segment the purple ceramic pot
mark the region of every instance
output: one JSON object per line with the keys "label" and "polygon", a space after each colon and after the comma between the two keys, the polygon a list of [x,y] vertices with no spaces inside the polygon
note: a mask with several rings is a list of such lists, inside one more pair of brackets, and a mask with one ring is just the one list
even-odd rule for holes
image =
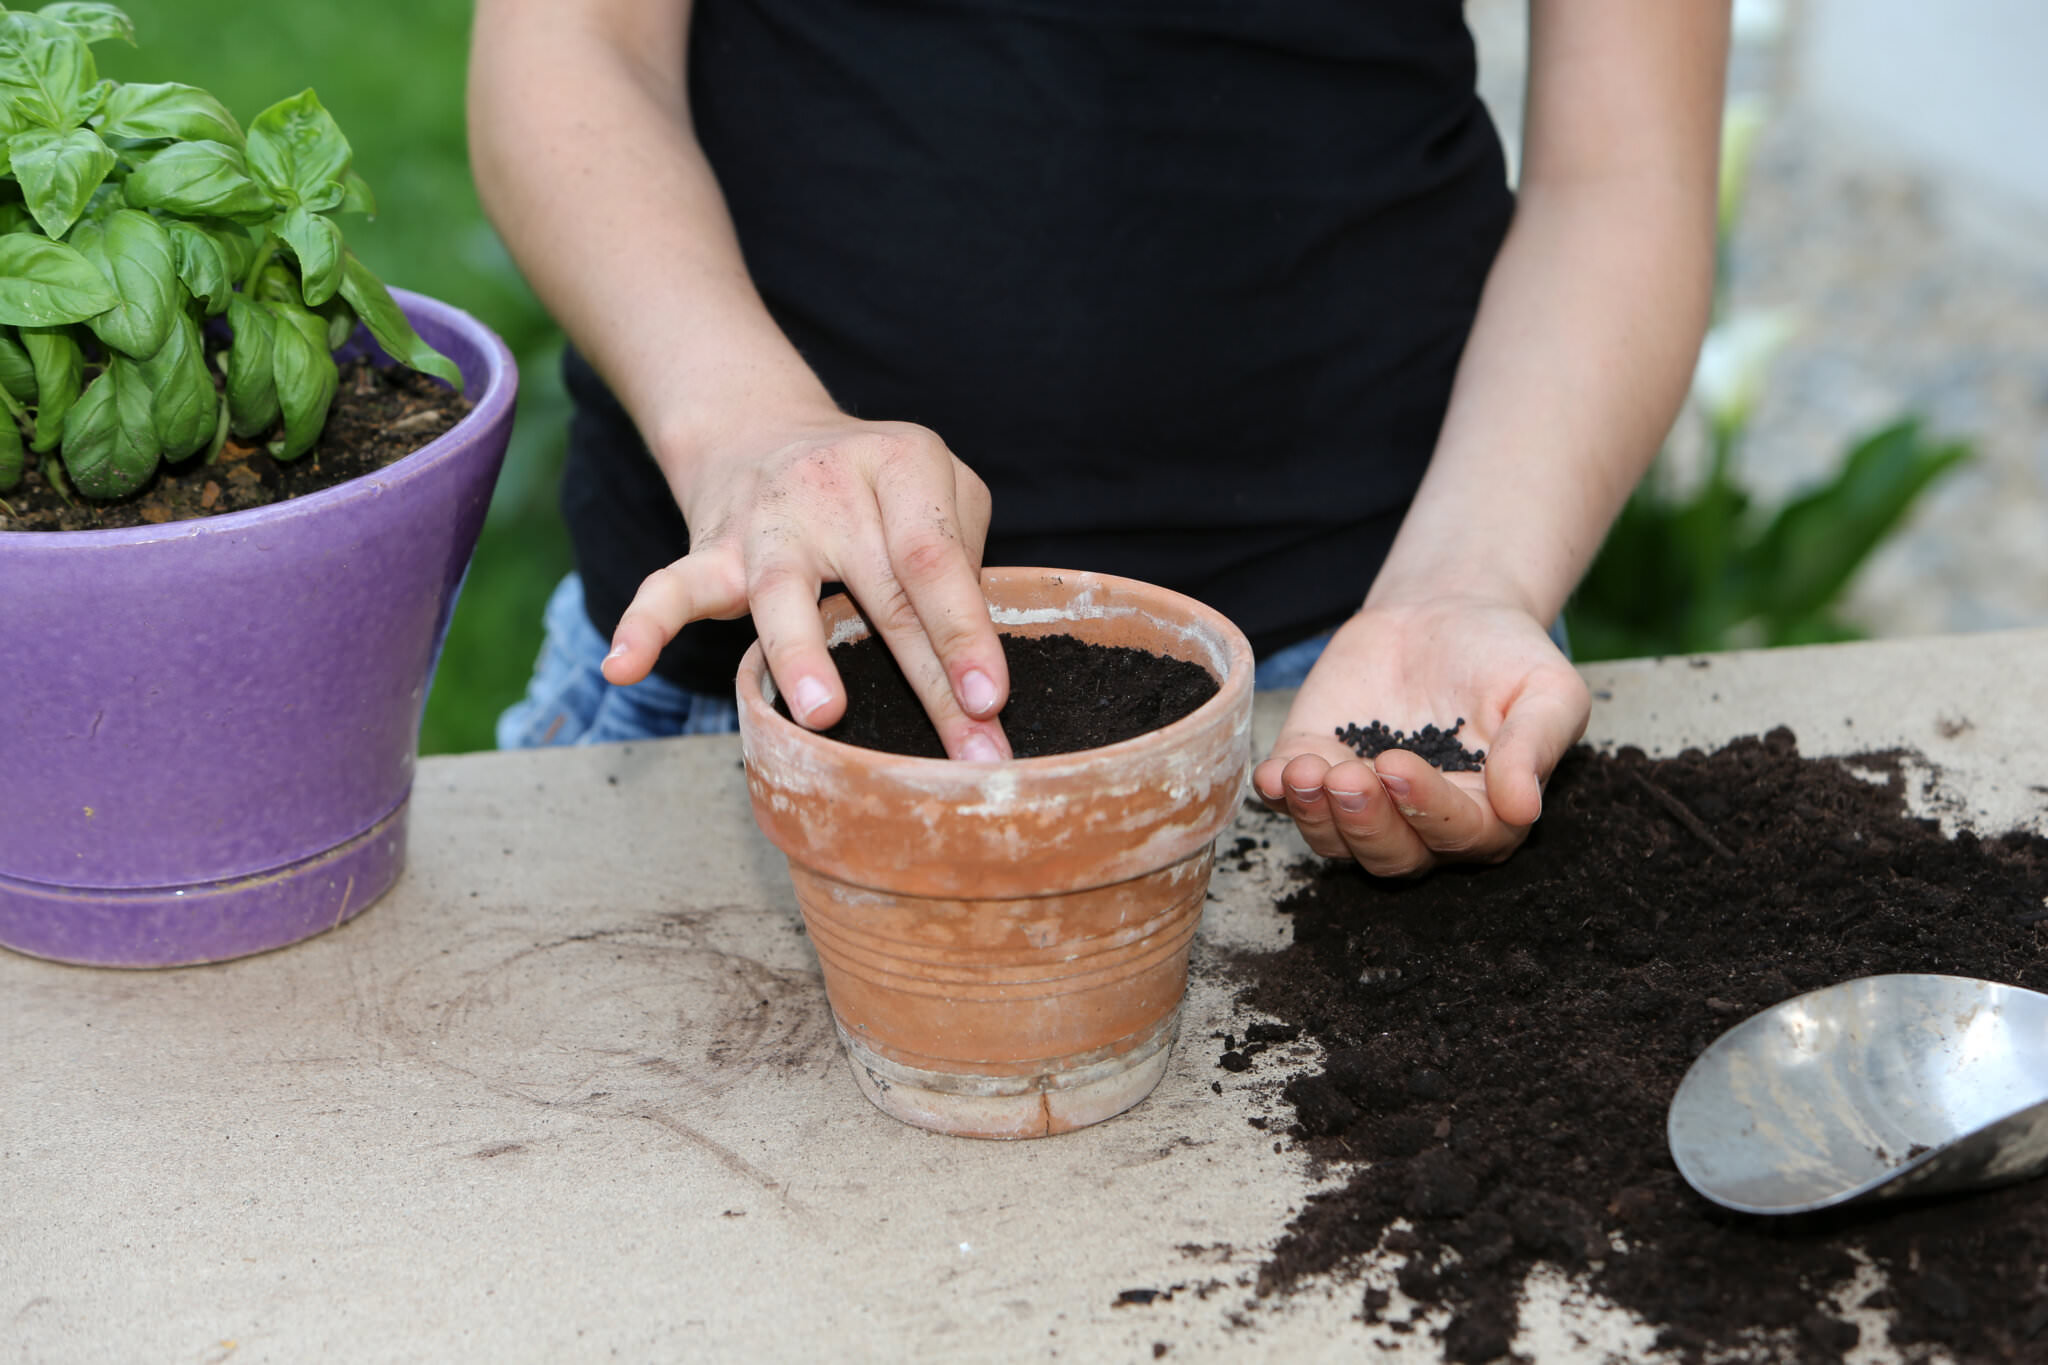
{"label": "purple ceramic pot", "polygon": [[391,886],[403,864],[408,800],[424,697],[509,439],[517,377],[505,344],[468,314],[418,295],[393,291],[421,334],[460,366],[474,409],[454,430],[377,474],[273,506],[160,526],[90,532],[0,533],[0,946],[42,957],[99,966],[172,966],[222,960],[287,945],[347,922]]}

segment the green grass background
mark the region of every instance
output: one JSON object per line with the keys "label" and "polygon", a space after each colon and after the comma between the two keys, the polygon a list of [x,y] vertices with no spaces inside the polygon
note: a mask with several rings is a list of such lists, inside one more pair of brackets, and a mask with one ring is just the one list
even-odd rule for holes
{"label": "green grass background", "polygon": [[245,125],[266,106],[311,85],[336,118],[355,151],[355,168],[376,192],[378,217],[342,220],[350,244],[386,282],[428,293],[469,310],[501,334],[520,361],[521,401],[512,450],[454,620],[425,717],[423,753],[491,748],[495,715],[522,692],[540,640],[539,614],[547,593],[569,564],[566,539],[553,503],[566,411],[558,377],[559,335],[524,283],[479,209],[467,163],[462,97],[471,6],[464,0],[349,0],[345,3],[278,3],[274,0],[120,0],[137,25],[137,47],[107,41],[94,48],[103,75],[119,80],[184,82],[212,90]]}

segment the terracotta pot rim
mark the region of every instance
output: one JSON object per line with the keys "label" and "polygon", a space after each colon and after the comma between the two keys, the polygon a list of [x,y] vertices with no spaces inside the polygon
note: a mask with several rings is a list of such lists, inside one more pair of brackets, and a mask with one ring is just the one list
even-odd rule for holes
{"label": "terracotta pot rim", "polygon": [[[319,514],[349,502],[380,496],[454,455],[468,444],[464,438],[493,424],[516,401],[516,363],[503,339],[468,312],[430,296],[393,286],[389,291],[409,320],[464,332],[478,346],[484,366],[481,383],[470,387],[471,410],[446,432],[381,469],[299,497],[230,512],[145,526],[48,531],[0,531],[0,538],[33,537],[39,551],[90,550],[238,532]],[[361,354],[383,355],[360,329],[340,354],[362,346]]]}
{"label": "terracotta pot rim", "polygon": [[[761,644],[756,639],[742,659],[736,682],[737,702],[754,723],[845,756],[861,755],[876,768],[930,780],[950,774],[974,781],[999,770],[1025,775],[1052,774],[1084,762],[1115,761],[1119,756],[1163,745],[1171,746],[1214,722],[1215,716],[1232,705],[1235,694],[1251,689],[1255,660],[1245,635],[1229,618],[1200,600],[1141,580],[1087,571],[1028,566],[1002,566],[983,569],[984,584],[1010,577],[1053,576],[1088,580],[1119,590],[1134,590],[1153,597],[1213,632],[1223,644],[1228,664],[1227,676],[1218,679],[1218,692],[1194,711],[1165,726],[1107,745],[1022,759],[980,761],[907,755],[849,744],[804,727],[779,713],[765,695],[762,684],[772,685]],[[825,602],[851,597],[841,592]]]}

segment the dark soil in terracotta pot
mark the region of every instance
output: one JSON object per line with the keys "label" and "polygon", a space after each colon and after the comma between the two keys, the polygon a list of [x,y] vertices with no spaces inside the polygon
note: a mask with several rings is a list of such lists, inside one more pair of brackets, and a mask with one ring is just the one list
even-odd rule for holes
{"label": "dark soil in terracotta pot", "polygon": [[[1896,752],[1842,760],[1803,759],[1786,730],[1656,762],[1635,751],[1570,754],[1548,788],[1544,817],[1524,849],[1502,867],[1378,883],[1347,867],[1322,866],[1280,908],[1294,923],[1289,947],[1234,959],[1244,1005],[1278,1020],[1226,1041],[1225,1068],[1269,1075],[1293,1110],[1293,1137],[1348,1180],[1305,1204],[1262,1271],[1262,1290],[1283,1293],[1304,1275],[1348,1268],[1377,1246],[1394,1253],[1407,1295],[1452,1311],[1442,1344],[1448,1359],[1479,1362],[1507,1351],[1522,1279],[1538,1260],[1590,1273],[1594,1289],[1662,1329],[1661,1344],[1689,1358],[1836,1360],[1859,1336],[1833,1304],[1865,1255],[1884,1271],[1893,1345],[1915,1359],[1937,1344],[1965,1361],[2048,1359],[2048,1180],[1955,1199],[1791,1221],[1729,1215],[1692,1193],[1673,1168],[1664,1137],[1666,1107],[1687,1067],[1711,1039],[1753,1012],[1804,990],[1879,972],[1943,972],[2048,988],[2048,840],[2032,834],[1945,839],[1935,824],[1903,814],[1912,759]],[[1300,1035],[1321,1045],[1323,1064],[1289,1075],[1277,1044]],[[1362,1305],[1375,1334],[1418,1330],[1388,1317],[1389,1296],[1372,1289]]]}
{"label": "dark soil in terracotta pot", "polygon": [[[1001,638],[1010,674],[1010,696],[1000,718],[1017,759],[1072,752],[1115,743],[1165,726],[1194,712],[1218,692],[1216,680],[1199,665],[1133,648],[1089,643],[1070,635],[1024,636],[1004,634]],[[840,723],[823,732],[827,737],[860,747],[913,756],[944,758],[944,749],[919,700],[880,638],[872,636],[835,646],[830,654],[848,690],[848,708]],[[787,718],[787,706],[778,698],[776,710]]]}
{"label": "dark soil in terracotta pot", "polygon": [[295,460],[281,463],[268,456],[263,438],[245,444],[230,438],[212,465],[199,456],[160,468],[156,478],[129,497],[110,502],[64,498],[40,476],[37,456],[29,455],[24,482],[3,497],[15,516],[0,508],[0,531],[108,529],[192,519],[284,501],[383,469],[448,431],[470,410],[468,401],[431,378],[402,367],[379,367],[361,358],[344,366],[326,427],[312,450]]}

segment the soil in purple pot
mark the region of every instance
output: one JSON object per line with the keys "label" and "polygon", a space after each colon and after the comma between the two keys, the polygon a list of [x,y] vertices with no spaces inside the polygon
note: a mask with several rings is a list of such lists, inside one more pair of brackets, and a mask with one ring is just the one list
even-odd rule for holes
{"label": "soil in purple pot", "polygon": [[344,367],[327,423],[313,449],[289,463],[271,459],[263,437],[246,443],[230,438],[213,464],[198,456],[160,468],[156,476],[133,495],[109,502],[64,498],[41,477],[36,456],[29,456],[23,484],[3,496],[7,509],[0,507],[0,531],[109,529],[192,519],[289,500],[384,468],[446,433],[471,409],[469,401],[428,376],[400,367],[380,367],[360,358]]}
{"label": "soil in purple pot", "polygon": [[[1218,692],[1216,680],[1200,665],[1133,648],[1089,643],[1070,635],[1024,636],[1004,634],[1001,638],[1010,675],[1010,697],[999,717],[1018,759],[1098,748],[1164,727],[1194,712]],[[907,755],[944,758],[944,750],[915,693],[878,636],[834,646],[830,654],[849,692],[845,718],[823,733],[833,739],[866,748]],[[775,708],[787,718],[787,706],[778,698]]]}
{"label": "soil in purple pot", "polygon": [[[1322,1064],[1289,1072],[1284,1049],[1227,1044],[1220,1066],[1269,1078],[1292,1108],[1294,1138],[1343,1179],[1301,1208],[1262,1271],[1261,1290],[1282,1294],[1307,1275],[1353,1268],[1376,1246],[1394,1254],[1408,1296],[1451,1311],[1441,1347],[1452,1361],[1491,1360],[1509,1348],[1522,1280],[1537,1261],[1590,1273],[1592,1288],[1661,1329],[1660,1343],[1688,1359],[1836,1360],[1860,1338],[1836,1304],[1865,1256],[1885,1274],[1891,1345],[1916,1360],[1938,1347],[1963,1361],[2048,1360],[2048,1179],[1958,1198],[1790,1221],[1730,1215],[1693,1193],[1676,1172],[1663,1135],[1667,1105],[1686,1069],[1708,1042],[1751,1013],[1797,993],[1867,974],[1937,971],[2048,989],[2048,840],[2033,834],[1953,837],[1903,811],[1911,755],[1805,760],[1785,730],[1657,762],[1636,751],[1572,753],[1557,771],[1529,843],[1503,866],[1383,883],[1346,866],[1322,865],[1280,907],[1294,922],[1288,947],[1232,960],[1243,1004],[1321,1046]],[[1415,1330],[1375,1287],[1362,1304],[1368,1334]]]}

